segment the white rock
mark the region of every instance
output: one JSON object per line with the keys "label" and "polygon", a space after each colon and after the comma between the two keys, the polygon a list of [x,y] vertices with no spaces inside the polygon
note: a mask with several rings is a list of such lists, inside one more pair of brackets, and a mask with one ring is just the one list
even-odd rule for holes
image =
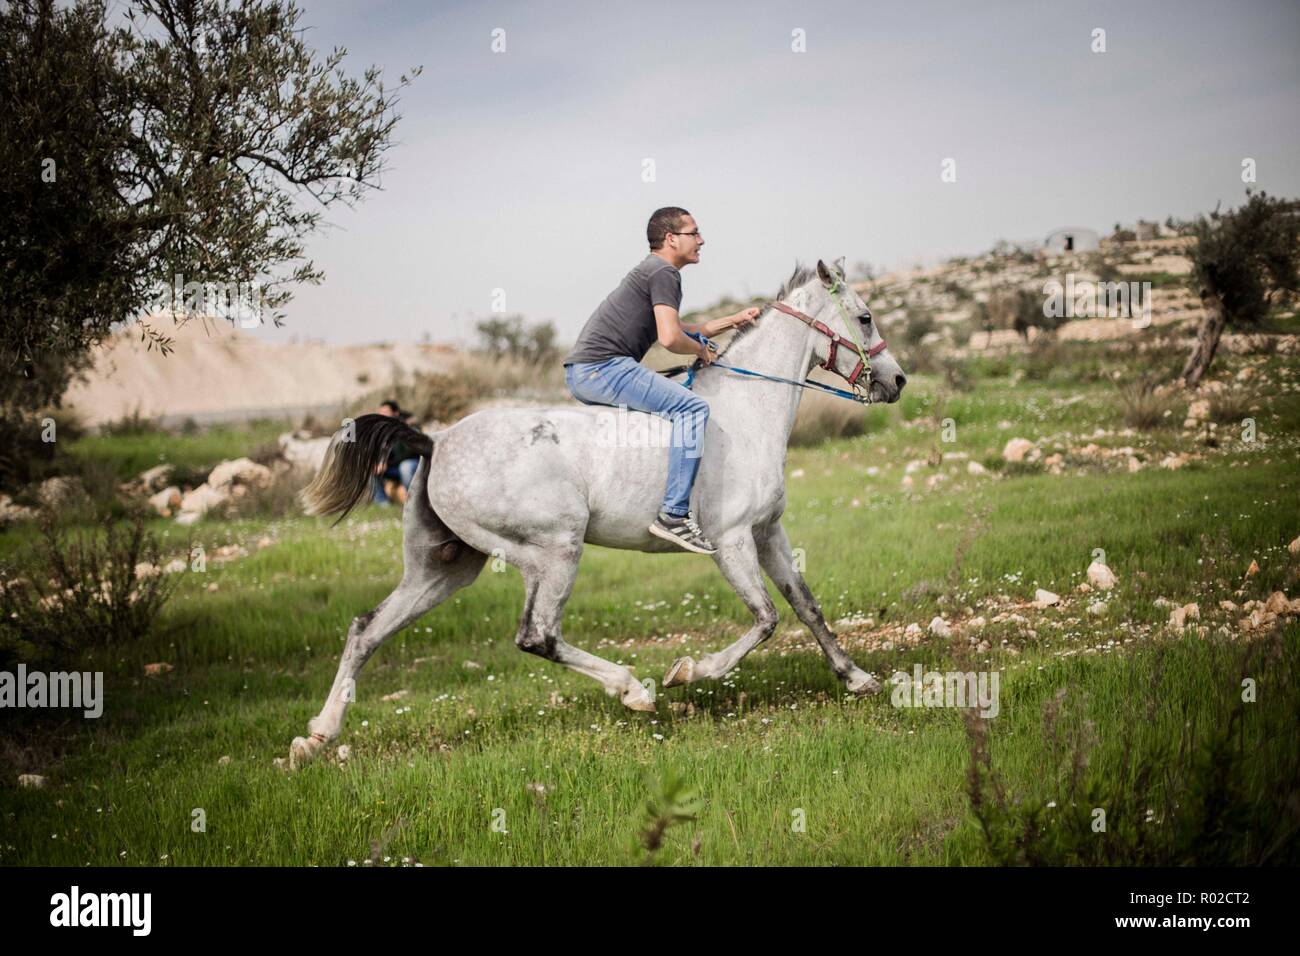
{"label": "white rock", "polygon": [[177,522],[184,525],[192,524],[209,511],[225,504],[229,498],[228,494],[218,490],[205,483],[183,495],[180,505],[180,513],[177,518]]}
{"label": "white rock", "polygon": [[985,474],[987,470],[981,463],[972,460],[968,462],[967,467],[968,474],[973,475],[980,475]]}
{"label": "white rock", "polygon": [[951,636],[951,625],[940,616],[936,616],[930,622],[928,628],[931,634],[938,637],[943,638]]}
{"label": "white rock", "polygon": [[1041,607],[1053,606],[1059,604],[1061,599],[1059,595],[1044,589],[1040,588],[1035,591],[1034,605]]}
{"label": "white rock", "polygon": [[1021,462],[1034,447],[1034,443],[1027,439],[1017,437],[1009,440],[1004,447],[1002,454],[1005,461],[1012,462]]}
{"label": "white rock", "polygon": [[161,464],[145,470],[136,477],[131,484],[147,493],[155,492],[165,487],[173,468],[171,464]]}
{"label": "white rock", "polygon": [[908,624],[905,630],[904,635],[910,637],[919,637],[923,632],[921,626],[914,622]]}
{"label": "white rock", "polygon": [[136,562],[134,569],[134,576],[137,578],[154,577],[163,572],[158,567],[147,561]]}
{"label": "white rock", "polygon": [[1087,568],[1087,576],[1089,584],[1102,590],[1109,590],[1117,584],[1117,578],[1112,571],[1109,566],[1098,561],[1093,561]]}
{"label": "white rock", "polygon": [[966,627],[970,629],[980,629],[986,626],[987,622],[984,616],[977,616],[967,620]]}
{"label": "white rock", "polygon": [[0,526],[15,521],[35,519],[38,513],[35,509],[23,505],[13,504],[13,500],[9,494],[0,494]]}
{"label": "white rock", "polygon": [[332,436],[324,436],[319,438],[299,437],[293,433],[279,435],[278,443],[282,456],[293,468],[312,473],[318,471],[322,464]]}
{"label": "white rock", "polygon": [[270,469],[247,458],[240,458],[221,462],[210,473],[206,484],[215,489],[222,489],[229,485],[237,483],[247,486],[264,487],[270,483],[272,475]]}
{"label": "white rock", "polygon": [[54,476],[41,483],[36,492],[37,500],[46,508],[54,509],[71,505],[86,499],[87,494],[81,480],[75,476]]}
{"label": "white rock", "polygon": [[1189,603],[1189,604],[1176,608],[1171,612],[1169,620],[1169,626],[1179,631],[1183,630],[1188,620],[1199,620],[1199,606],[1195,603]]}
{"label": "white rock", "polygon": [[159,516],[169,517],[174,509],[180,506],[182,499],[181,490],[175,486],[170,486],[152,495],[148,499],[149,504]]}

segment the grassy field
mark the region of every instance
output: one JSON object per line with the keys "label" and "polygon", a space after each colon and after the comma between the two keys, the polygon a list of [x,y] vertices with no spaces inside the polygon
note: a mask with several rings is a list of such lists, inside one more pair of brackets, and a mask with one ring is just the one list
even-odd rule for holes
{"label": "grassy field", "polygon": [[[250,556],[187,574],[152,636],[95,654],[82,668],[106,671],[106,711],[97,721],[7,712],[0,797],[0,864],[248,865],[753,864],[984,864],[996,862],[1297,862],[1298,621],[1292,616],[1249,640],[1218,602],[1300,596],[1290,541],[1300,534],[1300,383],[1283,356],[1224,356],[1214,376],[1229,381],[1246,363],[1260,369],[1249,385],[1258,435],[1242,442],[1237,424],[1219,425],[1213,447],[1181,428],[1185,402],[1162,428],[1126,435],[1112,374],[1139,371],[1148,358],[1081,344],[1048,370],[1020,358],[979,366],[970,391],[952,392],[937,377],[915,376],[898,406],[870,410],[864,435],[790,451],[786,526],[825,613],[858,663],[884,681],[901,669],[999,671],[1000,714],[971,728],[958,708],[896,708],[887,689],[871,699],[848,698],[787,606],[775,636],[723,680],[660,691],[657,714],[630,713],[586,679],[513,647],[523,588],[515,570],[487,568],[477,583],[391,639],[366,666],[337,750],[292,775],[275,764],[324,700],[350,618],[378,604],[401,576],[398,514],[367,507],[335,529],[316,519],[203,522],[188,531],[159,520],[151,526],[171,551],[243,542]],[[589,550],[565,618],[566,639],[658,681],[675,657],[720,649],[748,628],[748,614],[707,558]],[[228,454],[228,433],[123,444],[88,438],[79,452],[145,467],[161,454],[190,464],[202,460],[201,441]],[[1019,435],[1063,456],[1057,474],[1042,462],[1003,466],[1002,445]],[[1106,595],[1076,590],[1098,548],[1120,582]],[[1203,631],[1168,629],[1169,604],[1198,603]],[[648,850],[642,833],[676,804],[689,815]],[[20,526],[0,536],[0,555],[13,558],[32,544],[34,529]],[[950,638],[905,632],[938,614],[954,625]],[[1135,472],[1090,446],[1133,449],[1144,467]],[[1029,606],[1039,586],[1063,596],[1059,607]],[[17,773],[46,774],[45,789],[18,789]],[[1159,464],[1178,452],[1196,456],[1175,470]],[[144,677],[149,662],[170,662],[170,673]],[[1242,702],[1242,678],[1254,681],[1258,698]],[[1104,833],[1089,826],[1098,807],[1108,814]]]}

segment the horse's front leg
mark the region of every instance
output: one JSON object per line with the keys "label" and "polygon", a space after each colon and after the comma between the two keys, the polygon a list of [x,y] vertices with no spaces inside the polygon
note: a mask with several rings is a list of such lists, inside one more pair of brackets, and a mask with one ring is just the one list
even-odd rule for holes
{"label": "horse's front leg", "polygon": [[795,568],[788,537],[778,520],[760,531],[757,537],[758,556],[763,568],[789,603],[800,620],[810,629],[835,673],[848,691],[861,696],[877,693],[882,687],[871,675],[857,667],[830,630],[818,604],[799,571]]}
{"label": "horse's front leg", "polygon": [[755,624],[744,636],[723,650],[703,656],[698,662],[688,656],[677,659],[668,670],[663,682],[664,688],[721,676],[734,668],[745,655],[772,635],[778,622],[778,614],[765,588],[755,542],[749,528],[732,531],[718,539],[715,560],[727,581],[741,598],[754,616]]}

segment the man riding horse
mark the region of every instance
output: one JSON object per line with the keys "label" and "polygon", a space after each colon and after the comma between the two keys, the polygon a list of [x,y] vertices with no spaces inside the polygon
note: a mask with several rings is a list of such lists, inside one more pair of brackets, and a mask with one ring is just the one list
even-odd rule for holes
{"label": "man riding horse", "polygon": [[716,554],[716,547],[705,537],[688,505],[699,465],[709,413],[708,403],[689,389],[650,370],[639,362],[655,341],[673,353],[695,356],[706,365],[712,362],[712,350],[686,333],[708,336],[756,321],[760,311],[755,307],[701,324],[680,323],[681,268],[699,262],[704,240],[692,215],[680,207],[664,207],[653,212],[646,229],[650,252],[599,305],[582,330],[574,347],[565,360],[566,380],[573,395],[585,404],[620,406],[665,417],[672,423],[667,484],[658,514],[648,531],[691,552]]}

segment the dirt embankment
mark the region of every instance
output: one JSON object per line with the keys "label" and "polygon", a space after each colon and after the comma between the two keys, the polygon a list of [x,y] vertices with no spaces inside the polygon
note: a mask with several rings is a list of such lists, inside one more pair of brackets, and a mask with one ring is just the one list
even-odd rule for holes
{"label": "dirt embankment", "polygon": [[135,413],[173,425],[191,417],[199,423],[324,411],[414,372],[445,372],[451,365],[458,351],[450,346],[423,344],[386,344],[336,347],[322,343],[273,343],[258,339],[256,332],[242,333],[223,322],[192,322],[173,330],[166,319],[156,325],[174,339],[173,351],[164,358],[157,349],[147,350],[138,332],[128,329],[114,335],[97,350],[94,369],[65,393],[65,404],[77,410],[88,425],[97,425]]}

